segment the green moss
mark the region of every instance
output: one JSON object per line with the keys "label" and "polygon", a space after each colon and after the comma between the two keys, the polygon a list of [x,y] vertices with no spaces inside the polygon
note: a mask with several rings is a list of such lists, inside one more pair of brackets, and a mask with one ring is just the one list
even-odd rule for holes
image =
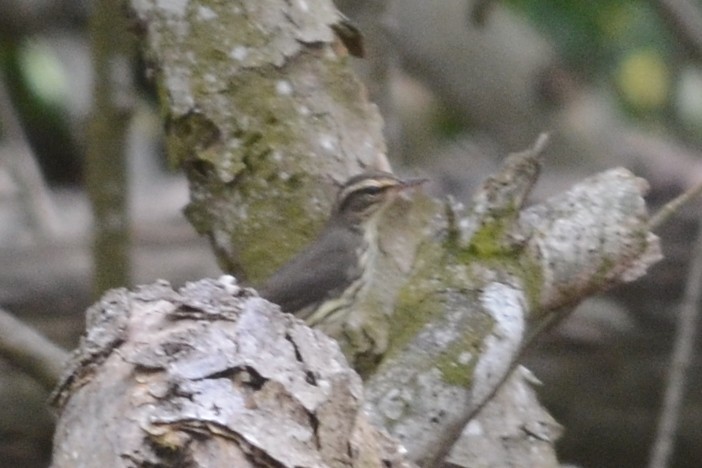
{"label": "green moss", "polygon": [[375,371],[383,356],[373,352],[353,353],[353,350],[341,349],[347,357],[353,354],[353,368],[361,377],[364,381],[375,372]]}
{"label": "green moss", "polygon": [[492,222],[485,224],[478,229],[472,237],[468,250],[474,256],[484,259],[499,256],[504,253],[504,248],[503,244],[504,240],[505,224],[504,220],[493,220]]}
{"label": "green moss", "polygon": [[436,275],[440,274],[442,261],[442,251],[440,246],[430,243],[424,243],[417,251],[417,261],[414,274],[400,290],[398,294],[390,328],[389,345],[389,353],[401,349],[434,317],[440,313],[443,307],[441,300],[434,286],[437,281],[443,281]]}
{"label": "green moss", "polygon": [[297,188],[298,181],[288,184],[281,184],[278,180],[275,184],[275,194],[267,193],[266,188],[252,189],[247,198],[247,208],[249,216],[246,222],[237,224],[231,228],[232,236],[243,247],[241,251],[241,263],[246,266],[248,277],[256,283],[265,278],[304,247],[320,231],[324,216],[321,212],[317,221],[311,218],[312,214],[303,207],[309,206],[309,199],[320,194],[311,192],[316,188],[308,184],[304,185],[309,189]]}
{"label": "green moss", "polygon": [[455,241],[450,243],[447,247],[458,258],[460,263],[467,265],[478,263],[488,268],[509,274],[521,279],[530,308],[535,309],[540,302],[543,273],[539,263],[522,252],[520,245],[513,245],[509,243],[509,231],[512,227],[519,210],[506,210],[496,217],[485,221],[473,235],[468,246],[464,248],[459,247]]}
{"label": "green moss", "polygon": [[[474,235],[468,247],[460,247],[457,236],[451,234],[451,221],[443,243],[424,243],[417,252],[417,260],[413,275],[399,292],[392,321],[389,351],[388,356],[402,351],[428,323],[433,321],[455,302],[457,308],[466,303],[466,295],[478,294],[485,277],[484,270],[499,272],[499,278],[519,279],[525,292],[530,310],[538,310],[543,282],[543,275],[540,263],[521,250],[522,246],[509,243],[509,231],[512,227],[513,217],[510,211],[497,219],[487,220]],[[494,325],[494,320],[486,314],[478,316],[466,313],[461,322],[452,325],[455,330],[461,330],[461,336],[448,346],[434,362],[447,383],[465,388],[471,385],[474,368],[481,351],[482,340],[489,335]]]}
{"label": "green moss", "polygon": [[[328,328],[321,325],[322,331],[337,341],[344,355],[349,363],[364,380],[372,375],[385,354],[378,351],[377,334],[382,334],[386,332],[388,327],[387,323],[382,323],[383,319],[379,321],[377,317],[373,317],[374,309],[367,304],[362,304],[363,314],[359,321],[350,317],[337,327]],[[356,311],[351,313],[355,315]]]}
{"label": "green moss", "polygon": [[321,75],[324,85],[332,100],[344,104],[344,109],[350,111],[357,117],[364,120],[368,119],[369,111],[366,102],[366,98],[362,96],[366,91],[357,78],[352,72],[346,60],[336,57],[332,57],[319,66],[316,71]]}
{"label": "green moss", "polygon": [[522,255],[519,259],[518,269],[516,273],[522,281],[523,290],[527,300],[529,310],[536,311],[540,307],[543,282],[543,272],[541,267],[536,260],[526,255]]}
{"label": "green moss", "polygon": [[196,113],[191,113],[170,121],[168,141],[168,152],[171,163],[179,166],[189,161],[195,153],[195,155],[209,154],[208,150],[219,142],[220,138],[220,132],[217,126],[203,115]]}
{"label": "green moss", "polygon": [[[453,330],[461,334],[452,341],[435,361],[435,365],[442,373],[443,380],[447,383],[465,388],[471,385],[472,381],[474,368],[480,355],[483,341],[491,332],[494,326],[494,318],[476,308],[472,313],[461,314],[457,323],[439,325]],[[460,293],[460,297],[454,297],[452,302],[465,302],[466,291]],[[475,295],[471,302],[477,302],[477,293],[470,293]]]}
{"label": "green moss", "polygon": [[[427,323],[432,322],[447,308],[454,307],[454,303],[463,303],[466,295],[472,293],[465,290],[467,270],[462,265],[452,266],[433,264],[429,271],[442,271],[441,275],[432,274],[418,278],[402,289],[393,318],[391,332],[391,343],[388,356],[401,351],[411,342]],[[447,347],[435,360],[435,364],[442,373],[444,380],[452,385],[466,387],[471,384],[475,358],[479,355],[482,339],[489,334],[493,321],[488,317],[483,318],[472,314],[466,314],[461,317],[460,323],[436,325],[461,330],[462,335]],[[440,290],[435,289],[436,284],[444,285]]]}
{"label": "green moss", "polygon": [[[237,248],[238,259],[220,260],[220,264],[245,268],[248,279],[257,283],[304,246],[318,231],[327,210],[310,211],[310,199],[329,200],[328,196],[317,183],[307,178],[305,168],[296,166],[296,153],[307,149],[299,138],[300,128],[295,121],[300,117],[294,109],[294,102],[278,95],[275,90],[277,73],[272,73],[273,79],[239,80],[224,92],[232,94],[229,99],[238,105],[237,115],[246,115],[248,119],[245,124],[229,120],[220,144],[219,135],[203,116],[189,115],[181,118],[171,130],[170,150],[180,162],[188,161],[189,175],[193,189],[193,201],[186,212],[200,233],[227,232]],[[198,200],[199,193],[208,198]],[[203,141],[212,143],[203,145]]]}
{"label": "green moss", "polygon": [[441,371],[442,375],[443,381],[448,384],[464,388],[470,387],[473,377],[473,371],[479,355],[479,346],[474,345],[474,339],[475,333],[473,337],[467,336],[462,340],[458,340],[448,347],[436,361],[436,367]]}

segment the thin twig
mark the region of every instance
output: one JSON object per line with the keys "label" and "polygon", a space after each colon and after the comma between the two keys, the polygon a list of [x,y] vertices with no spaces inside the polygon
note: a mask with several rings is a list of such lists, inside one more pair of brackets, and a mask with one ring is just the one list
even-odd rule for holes
{"label": "thin twig", "polygon": [[701,183],[672,200],[665,205],[654,215],[650,219],[648,225],[649,229],[653,230],[664,223],[686,203],[690,201],[702,193],[702,183]]}
{"label": "thin twig", "polygon": [[48,390],[52,390],[59,378],[64,364],[68,359],[69,353],[56,345],[27,325],[18,320],[4,310],[0,308],[0,355],[32,377]]}
{"label": "thin twig", "polygon": [[698,60],[702,59],[702,14],[695,3],[687,0],[658,0],[653,4],[657,5],[660,14],[669,24],[673,31],[695,56]]}
{"label": "thin twig", "polygon": [[699,302],[702,295],[702,216],[699,222],[697,238],[694,250],[684,296],[678,320],[675,341],[663,404],[657,429],[655,441],[651,451],[649,468],[666,468],[669,464],[670,457],[673,452],[676,433],[678,428],[685,387],[687,370],[690,366],[694,350]]}
{"label": "thin twig", "polygon": [[16,182],[20,188],[21,192],[20,200],[25,204],[25,208],[30,217],[34,230],[41,236],[45,238],[52,238],[59,230],[59,220],[54,204],[36,161],[35,156],[28,142],[12,102],[4,76],[0,72],[0,122],[5,138],[10,144],[8,148],[10,167]]}

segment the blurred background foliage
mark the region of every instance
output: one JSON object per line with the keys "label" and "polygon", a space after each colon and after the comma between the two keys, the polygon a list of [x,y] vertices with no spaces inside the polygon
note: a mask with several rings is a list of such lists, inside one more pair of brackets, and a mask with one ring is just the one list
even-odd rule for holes
{"label": "blurred background foliage", "polygon": [[702,103],[700,99],[702,84],[699,64],[688,55],[683,54],[652,3],[633,0],[595,0],[587,2],[541,2],[537,0],[509,0],[508,4],[527,18],[539,30],[549,37],[566,65],[581,78],[611,91],[623,111],[638,122],[650,125],[661,125],[677,132],[682,128],[685,137],[698,141],[702,138]]}
{"label": "blurred background foliage", "polygon": [[[623,112],[636,121],[645,125],[662,126],[684,138],[697,142],[702,141],[702,72],[697,62],[683,54],[650,2],[631,0],[605,0],[553,2],[534,0],[506,0],[505,4],[531,22],[536,29],[550,39],[565,67],[580,79],[609,91]],[[50,181],[62,184],[79,182],[81,177],[82,134],[70,128],[67,113],[74,111],[75,104],[70,102],[79,90],[71,89],[73,69],[57,57],[57,44],[52,43],[52,37],[40,32],[22,37],[5,37],[0,42],[0,66],[10,85],[14,102],[21,115],[30,140]],[[440,116],[436,129],[450,137],[463,131],[464,122],[456,122],[449,113]],[[138,73],[143,92],[149,86],[141,69]],[[83,28],[82,22],[73,22],[70,27]]]}
{"label": "blurred background foliage", "polygon": [[46,37],[39,35],[21,38],[15,41],[0,41],[0,61],[7,85],[12,95],[12,102],[22,122],[27,137],[48,181],[60,185],[81,183],[82,174],[82,153],[75,135],[70,127],[70,119],[68,115],[71,109],[70,96],[71,71],[59,58]]}

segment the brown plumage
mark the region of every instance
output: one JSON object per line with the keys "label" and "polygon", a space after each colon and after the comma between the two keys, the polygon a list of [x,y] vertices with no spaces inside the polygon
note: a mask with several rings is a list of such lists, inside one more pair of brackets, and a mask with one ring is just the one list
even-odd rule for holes
{"label": "brown plumage", "polygon": [[283,311],[293,313],[313,324],[341,309],[348,308],[366,284],[377,249],[377,220],[384,209],[392,203],[398,193],[407,188],[421,184],[425,179],[401,180],[392,174],[384,172],[368,172],[350,178],[340,189],[328,220],[317,238],[270,277],[260,290],[261,296],[279,305]]}

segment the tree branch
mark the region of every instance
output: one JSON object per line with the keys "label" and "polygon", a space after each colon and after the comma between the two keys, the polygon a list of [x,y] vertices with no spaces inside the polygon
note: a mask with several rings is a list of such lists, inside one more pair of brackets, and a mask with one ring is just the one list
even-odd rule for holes
{"label": "tree branch", "polygon": [[90,22],[93,67],[95,74],[93,85],[93,105],[89,127],[90,136],[86,159],[86,183],[92,207],[94,228],[93,250],[95,283],[94,288],[97,296],[110,288],[124,286],[130,283],[131,270],[129,213],[127,199],[126,135],[134,104],[134,92],[131,74],[135,50],[134,40],[128,33],[122,5],[110,0],[99,0],[94,3],[94,10]]}
{"label": "tree branch", "polygon": [[100,466],[176,466],[184,463],[205,466],[411,467],[401,454],[401,448],[382,432],[370,426],[361,408],[363,392],[360,377],[349,367],[335,342],[260,298],[252,290],[240,288],[232,277],[190,283],[175,292],[164,280],[129,292],[123,289],[111,291],[88,311],[89,327],[53,400],[62,413],[56,428],[53,467]]}
{"label": "tree branch", "polygon": [[5,311],[0,308],[0,355],[35,379],[47,390],[52,390],[58,381],[69,354],[65,351]]}
{"label": "tree branch", "polygon": [[3,130],[4,136],[9,144],[7,150],[9,167],[20,188],[20,202],[24,204],[33,228],[41,237],[50,239],[55,236],[60,229],[60,222],[49,190],[44,180],[34,154],[22,128],[21,123],[11,99],[4,75],[0,75],[0,126]]}
{"label": "tree branch", "polygon": [[686,285],[685,292],[678,319],[675,343],[671,358],[671,362],[664,399],[656,434],[655,442],[651,448],[650,468],[667,468],[673,450],[677,428],[683,401],[684,390],[687,379],[687,372],[692,360],[698,321],[700,302],[702,295],[702,216],[698,225],[698,232]]}
{"label": "tree branch", "polygon": [[[450,204],[445,224],[434,224],[419,248],[412,275],[399,291],[391,320],[386,326],[390,344],[384,359],[367,382],[366,395],[375,424],[385,427],[407,445],[411,458],[429,467],[441,460],[472,416],[490,398],[509,373],[521,351],[539,330],[563,318],[570,308],[589,295],[619,283],[635,279],[660,258],[658,239],[648,231],[646,210],[642,195],[647,185],[624,169],[615,169],[589,179],[539,205],[519,211],[538,173],[541,143],[532,150],[510,156],[499,173],[489,179],[478,192],[467,215],[462,215]],[[357,324],[361,319],[354,317],[348,320]]]}
{"label": "tree branch", "polygon": [[702,59],[702,14],[699,10],[699,6],[694,3],[687,0],[658,0],[652,3],[658,7],[659,12],[663,19],[667,21],[672,31],[683,44],[687,45],[689,51],[696,57],[698,61]]}

